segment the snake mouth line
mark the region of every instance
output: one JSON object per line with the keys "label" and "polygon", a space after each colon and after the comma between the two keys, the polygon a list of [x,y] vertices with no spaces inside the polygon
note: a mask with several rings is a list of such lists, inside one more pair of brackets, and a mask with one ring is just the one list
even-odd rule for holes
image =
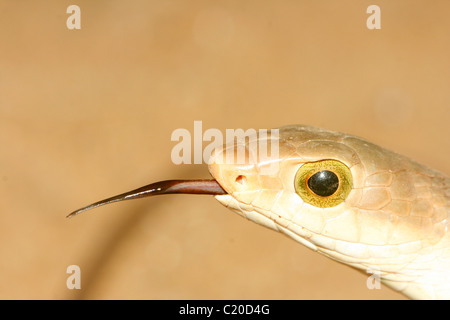
{"label": "snake mouth line", "polygon": [[216,195],[225,195],[227,193],[214,178],[209,180],[169,180],[157,182],[117,195],[91,204],[76,210],[69,214],[66,218],[70,218],[83,212],[97,207],[116,202],[166,194],[193,194]]}

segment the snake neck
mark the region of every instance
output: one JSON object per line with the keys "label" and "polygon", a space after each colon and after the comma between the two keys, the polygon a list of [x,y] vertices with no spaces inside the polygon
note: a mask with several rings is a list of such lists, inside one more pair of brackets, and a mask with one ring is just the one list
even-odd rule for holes
{"label": "snake neck", "polygon": [[413,299],[450,299],[450,236],[447,234],[439,243],[432,247],[423,249],[423,252],[418,255],[412,262],[406,265],[397,273],[386,274],[382,280],[386,285],[400,292]]}

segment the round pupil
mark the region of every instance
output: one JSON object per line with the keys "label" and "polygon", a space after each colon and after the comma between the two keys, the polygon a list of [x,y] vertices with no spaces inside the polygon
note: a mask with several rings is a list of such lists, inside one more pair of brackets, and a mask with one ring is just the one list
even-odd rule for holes
{"label": "round pupil", "polygon": [[307,182],[309,189],[319,196],[326,197],[331,195],[335,193],[339,186],[339,180],[337,176],[334,172],[326,170],[322,170],[314,174],[309,178]]}

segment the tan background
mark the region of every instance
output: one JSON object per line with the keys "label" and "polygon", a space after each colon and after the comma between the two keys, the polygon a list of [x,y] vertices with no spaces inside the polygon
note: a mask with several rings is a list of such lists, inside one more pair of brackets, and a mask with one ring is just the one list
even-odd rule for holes
{"label": "tan background", "polygon": [[[239,1],[135,1],[26,1],[0,0],[0,298],[171,299],[400,299],[404,298],[386,287],[371,291],[366,288],[367,276],[321,256],[279,234],[242,219],[207,196],[174,195],[113,205],[67,221],[64,216],[80,206],[154,181],[178,178],[209,178],[206,165],[173,165],[169,155],[175,143],[169,139],[174,129],[185,128],[192,132],[194,120],[203,120],[203,128],[271,128],[298,122],[358,135],[449,174],[450,40],[450,1]],[[76,2],[81,7],[82,30],[66,29],[66,7]],[[66,268],[73,263],[82,269],[82,290],[66,289]],[[367,7],[373,3],[381,6],[382,30],[366,29]]]}

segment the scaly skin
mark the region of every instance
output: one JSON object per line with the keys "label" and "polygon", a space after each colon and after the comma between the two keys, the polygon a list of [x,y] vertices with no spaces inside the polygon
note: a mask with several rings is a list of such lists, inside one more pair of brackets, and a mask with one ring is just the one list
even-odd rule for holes
{"label": "scaly skin", "polygon": [[[357,137],[346,134],[328,131],[308,126],[295,125],[279,128],[279,158],[275,160],[277,169],[269,174],[263,169],[274,164],[259,160],[242,165],[226,164],[219,160],[226,148],[216,150],[211,159],[209,166],[211,174],[228,194],[215,196],[218,201],[239,214],[255,222],[285,234],[310,248],[335,260],[359,269],[379,272],[384,283],[412,298],[419,299],[450,299],[450,237],[448,229],[448,220],[450,212],[450,179],[441,173],[428,168],[412,160]],[[320,208],[304,202],[294,189],[294,178],[297,171],[304,163],[317,161],[325,159],[339,160],[350,168],[353,179],[353,187],[345,201],[335,207]],[[236,149],[236,145],[228,148]]]}

